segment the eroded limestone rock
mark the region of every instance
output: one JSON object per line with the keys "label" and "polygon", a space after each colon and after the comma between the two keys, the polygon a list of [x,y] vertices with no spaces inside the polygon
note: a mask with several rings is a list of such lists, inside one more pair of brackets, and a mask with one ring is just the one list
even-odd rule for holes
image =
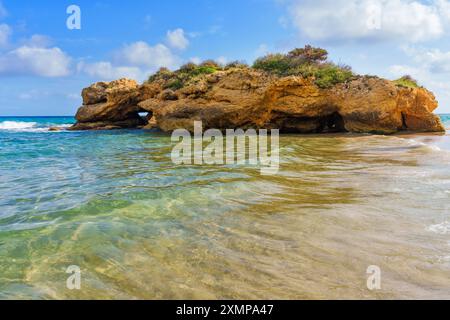
{"label": "eroded limestone rock", "polygon": [[[108,83],[100,82],[82,91],[84,105],[79,109],[76,117],[78,122],[72,129],[128,128],[133,127],[159,128],[168,132],[181,128],[193,130],[193,121],[202,121],[204,129],[215,128],[219,129],[256,128],[279,129],[283,132],[296,133],[313,133],[347,131],[351,132],[392,134],[400,131],[441,132],[445,130],[438,116],[432,114],[438,105],[434,95],[424,88],[406,88],[398,86],[391,81],[375,77],[359,77],[328,89],[322,89],[314,84],[314,80],[293,76],[281,78],[256,70],[238,68],[203,76],[187,86],[177,90],[167,89],[167,85],[161,81],[138,86],[134,80],[122,79]],[[141,118],[138,113],[145,111],[150,113],[146,120]],[[153,122],[148,126],[149,118]]]}

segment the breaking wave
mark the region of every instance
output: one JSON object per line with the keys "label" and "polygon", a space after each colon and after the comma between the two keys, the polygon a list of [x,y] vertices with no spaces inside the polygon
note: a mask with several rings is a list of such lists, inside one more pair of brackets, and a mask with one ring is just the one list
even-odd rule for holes
{"label": "breaking wave", "polygon": [[48,132],[50,127],[57,127],[61,129],[69,128],[72,124],[66,124],[44,123],[33,122],[15,121],[4,121],[0,123],[0,131],[19,132]]}
{"label": "breaking wave", "polygon": [[35,128],[37,127],[37,123],[35,122],[26,122],[8,121],[3,121],[5,122],[0,122],[0,130],[11,130],[18,131],[22,130]]}

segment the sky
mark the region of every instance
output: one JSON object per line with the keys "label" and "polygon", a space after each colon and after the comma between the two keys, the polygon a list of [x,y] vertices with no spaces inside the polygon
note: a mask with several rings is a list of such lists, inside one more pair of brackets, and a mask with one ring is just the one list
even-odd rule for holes
{"label": "sky", "polygon": [[[97,81],[106,81],[128,76],[141,82],[162,66],[174,69],[189,61],[196,62],[211,58],[223,63],[235,60],[244,60],[249,63],[270,52],[287,52],[294,48],[310,44],[328,49],[332,61],[352,66],[356,73],[377,75],[394,80],[407,73],[435,93],[440,105],[438,113],[450,113],[450,0],[208,0],[173,0],[159,1],[137,0],[126,2],[118,0],[89,1],[79,0],[66,1],[42,0],[0,0],[0,116],[24,116],[73,115],[82,103],[80,95],[82,89]],[[80,20],[73,10],[67,10],[72,4],[80,9]]]}

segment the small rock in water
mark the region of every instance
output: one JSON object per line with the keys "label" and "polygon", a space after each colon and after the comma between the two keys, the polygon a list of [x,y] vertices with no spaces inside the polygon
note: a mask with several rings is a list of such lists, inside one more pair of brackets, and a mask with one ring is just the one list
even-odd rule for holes
{"label": "small rock in water", "polygon": [[53,132],[61,131],[61,128],[57,127],[50,127],[48,130],[48,131]]}

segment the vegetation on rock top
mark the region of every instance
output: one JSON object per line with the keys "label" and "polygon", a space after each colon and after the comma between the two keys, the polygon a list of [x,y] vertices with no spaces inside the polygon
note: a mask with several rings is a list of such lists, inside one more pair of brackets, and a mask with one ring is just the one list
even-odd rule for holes
{"label": "vegetation on rock top", "polygon": [[[297,48],[286,54],[269,54],[263,57],[257,59],[251,67],[244,62],[236,61],[223,65],[213,60],[207,60],[199,64],[190,62],[182,66],[177,71],[171,71],[166,68],[162,68],[157,72],[149,77],[148,82],[162,82],[164,89],[170,89],[176,91],[196,82],[205,76],[220,71],[226,71],[232,69],[251,69],[263,71],[278,77],[299,76],[312,79],[317,86],[323,89],[330,88],[338,84],[347,82],[358,77],[349,66],[336,64],[328,60],[328,54],[327,50],[306,45],[304,48]],[[419,87],[416,80],[409,76],[405,76],[393,82],[397,85],[409,88],[415,88]]]}
{"label": "vegetation on rock top", "polygon": [[355,77],[355,75],[349,66],[337,65],[335,63],[328,61],[328,53],[325,49],[317,48],[308,45],[303,48],[298,48],[293,50],[287,54],[270,54],[255,61],[253,68],[258,70],[262,70],[281,77],[290,76],[301,76],[305,78],[314,78],[316,85],[322,88],[328,88],[340,83],[345,82]]}
{"label": "vegetation on rock top", "polygon": [[206,60],[200,64],[196,64],[191,62],[184,65],[174,72],[166,68],[162,68],[149,78],[148,82],[163,81],[165,90],[166,89],[178,90],[194,82],[202,76],[215,73],[215,72],[228,70],[234,68],[249,68],[245,63],[236,61],[223,66],[219,63],[213,60]]}
{"label": "vegetation on rock top", "polygon": [[406,75],[394,81],[393,82],[398,86],[408,88],[419,88],[419,84],[418,83],[415,79],[408,75]]}

